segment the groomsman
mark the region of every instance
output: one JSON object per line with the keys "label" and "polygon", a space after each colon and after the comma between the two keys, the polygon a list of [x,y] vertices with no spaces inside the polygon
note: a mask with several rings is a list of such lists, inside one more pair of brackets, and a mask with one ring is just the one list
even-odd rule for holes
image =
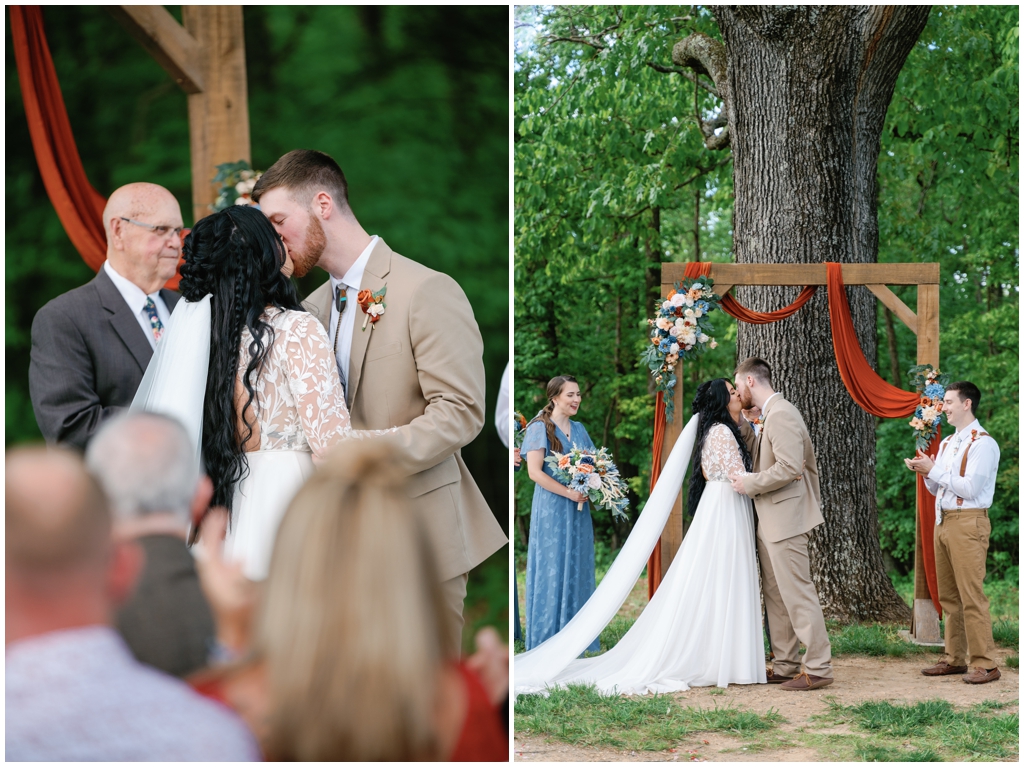
{"label": "groomsman", "polygon": [[104,420],[130,405],[179,295],[162,287],[175,274],[181,253],[182,217],[177,199],[165,188],[149,183],[132,183],[113,191],[102,214],[107,240],[106,260],[93,280],[48,302],[36,314],[31,328],[30,394],[37,423],[45,441],[61,443],[82,449]]}
{"label": "groomsman", "polygon": [[461,638],[468,571],[508,542],[461,458],[460,450],[477,436],[484,424],[484,391],[483,344],[469,301],[455,280],[392,251],[380,236],[368,234],[357,219],[348,200],[348,183],[340,167],[329,155],[313,150],[295,150],[283,156],[262,175],[251,194],[287,245],[299,278],[319,264],[331,278],[309,296],[303,306],[323,323],[331,341],[354,428],[383,429],[398,426],[398,433],[384,437],[397,443],[401,464],[396,469],[412,476],[412,492],[436,551],[453,637]]}
{"label": "groomsman", "polygon": [[[756,539],[774,663],[767,675],[768,684],[780,684],[783,689],[805,691],[832,685],[831,649],[815,585],[811,580],[807,544],[809,532],[824,522],[820,509],[820,491],[816,459],[806,425],[799,411],[772,388],[771,369],[766,361],[750,357],[736,368],[735,385],[745,409],[759,412],[761,424],[756,435],[748,422],[742,421],[740,429],[752,457],[754,474],[737,473],[730,476],[733,489],[752,498],[757,515]],[[800,642],[807,648],[801,673]]]}
{"label": "groomsman", "polygon": [[926,676],[962,675],[963,682],[981,684],[997,680],[1001,675],[994,658],[994,645],[988,600],[983,591],[986,558],[991,528],[987,513],[993,499],[1000,452],[996,441],[984,431],[976,416],[981,394],[977,386],[967,380],[949,384],[944,395],[943,407],[947,420],[957,430],[941,442],[936,460],[921,454],[904,461],[909,468],[923,475],[926,486],[936,497],[936,515],[934,533],[935,563],[939,600],[945,615],[945,657],[937,664],[921,671]]}

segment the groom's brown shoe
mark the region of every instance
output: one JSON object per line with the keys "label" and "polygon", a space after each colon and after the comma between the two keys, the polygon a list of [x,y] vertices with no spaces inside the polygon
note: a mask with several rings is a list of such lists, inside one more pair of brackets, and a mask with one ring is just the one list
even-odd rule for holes
{"label": "groom's brown shoe", "polygon": [[788,682],[782,683],[781,688],[787,690],[797,690],[804,691],[816,689],[833,684],[834,679],[815,676],[804,673],[800,673],[795,678]]}
{"label": "groom's brown shoe", "polygon": [[795,678],[775,674],[773,669],[766,669],[767,683],[770,684],[781,684],[790,681]]}
{"label": "groom's brown shoe", "polygon": [[963,681],[970,684],[983,684],[1000,679],[1001,674],[998,668],[988,669],[981,667],[976,667],[962,677]]}
{"label": "groom's brown shoe", "polygon": [[968,666],[953,666],[944,660],[936,664],[921,671],[922,675],[933,676],[938,676],[959,674],[963,674],[968,671]]}

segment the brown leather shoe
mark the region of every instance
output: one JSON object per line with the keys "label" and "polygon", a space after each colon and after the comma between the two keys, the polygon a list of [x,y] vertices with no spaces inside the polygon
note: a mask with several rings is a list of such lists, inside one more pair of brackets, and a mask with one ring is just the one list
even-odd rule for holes
{"label": "brown leather shoe", "polygon": [[816,676],[805,673],[801,673],[789,681],[781,684],[781,688],[787,690],[795,690],[804,691],[816,689],[833,684],[834,679]]}
{"label": "brown leather shoe", "polygon": [[958,674],[963,674],[968,671],[968,666],[952,666],[944,660],[931,667],[922,670],[921,673],[927,676],[940,676]]}
{"label": "brown leather shoe", "polygon": [[766,669],[767,683],[770,684],[781,684],[790,681],[796,677],[789,677],[775,674],[773,669]]}
{"label": "brown leather shoe", "polygon": [[997,680],[1002,676],[998,668],[987,670],[981,667],[976,667],[971,669],[970,673],[963,675],[963,681],[970,684],[983,684]]}

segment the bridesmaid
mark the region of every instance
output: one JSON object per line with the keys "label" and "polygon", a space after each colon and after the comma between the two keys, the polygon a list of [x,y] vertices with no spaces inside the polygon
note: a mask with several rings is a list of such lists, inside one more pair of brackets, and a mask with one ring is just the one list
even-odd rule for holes
{"label": "bridesmaid", "polygon": [[[570,376],[557,376],[547,383],[547,405],[527,427],[521,451],[526,457],[529,476],[536,484],[532,505],[526,576],[526,648],[532,649],[562,629],[595,591],[594,536],[589,504],[585,503],[581,512],[576,506],[587,497],[555,480],[543,459],[552,452],[565,453],[574,446],[595,451],[595,447],[582,424],[569,420],[579,410],[581,395],[577,380]],[[596,638],[587,651],[596,652],[600,649]]]}

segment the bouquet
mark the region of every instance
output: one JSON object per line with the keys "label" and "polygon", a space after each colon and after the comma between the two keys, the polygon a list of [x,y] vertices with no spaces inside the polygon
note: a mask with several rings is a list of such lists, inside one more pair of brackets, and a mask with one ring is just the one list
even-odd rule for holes
{"label": "bouquet", "polygon": [[250,194],[263,171],[255,170],[243,159],[235,163],[225,163],[216,166],[218,173],[212,181],[221,185],[218,192],[218,197],[211,207],[216,212],[222,211],[233,205],[253,205]]}
{"label": "bouquet", "polygon": [[[545,462],[550,466],[555,479],[572,489],[585,495],[595,508],[609,509],[615,518],[626,519],[625,509],[628,507],[627,488],[607,449],[603,447],[594,452],[573,446],[568,453],[562,454],[555,452],[545,458]],[[578,502],[577,511],[582,511],[584,502]]]}
{"label": "bouquet", "polygon": [[674,409],[675,367],[679,359],[691,359],[718,345],[711,335],[715,330],[708,320],[709,313],[719,308],[719,297],[713,293],[713,280],[708,277],[687,278],[681,286],[677,283],[660,306],[655,318],[646,321],[650,329],[650,343],[640,355],[640,362],[649,368],[653,377],[656,391],[665,392],[666,418],[671,423]]}
{"label": "bouquet", "polygon": [[518,411],[513,411],[512,423],[513,431],[513,446],[520,449],[524,440],[527,421],[523,415]]}
{"label": "bouquet", "polygon": [[909,369],[908,374],[920,396],[920,401],[909,424],[916,431],[916,448],[924,453],[937,433],[937,426],[943,410],[943,400],[949,377],[933,369],[931,365],[920,365]]}

